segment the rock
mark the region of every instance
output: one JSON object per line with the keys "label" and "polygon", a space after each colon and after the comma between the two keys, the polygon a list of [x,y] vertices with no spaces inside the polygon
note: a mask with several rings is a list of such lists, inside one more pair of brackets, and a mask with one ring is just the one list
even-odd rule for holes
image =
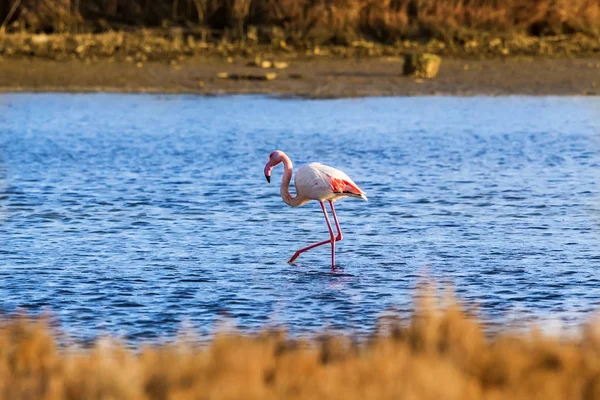
{"label": "rock", "polygon": [[35,55],[40,56],[49,56],[49,37],[45,34],[40,34],[38,35],[34,35],[30,37],[29,42],[32,51]]}
{"label": "rock", "polygon": [[287,62],[283,61],[276,61],[274,62],[273,63],[273,67],[276,69],[284,69],[288,67],[289,65]]}
{"label": "rock", "polygon": [[432,49],[442,50],[446,48],[446,44],[436,39],[434,39],[430,41],[427,46],[428,47]]}
{"label": "rock", "polygon": [[479,46],[479,45],[478,41],[474,40],[469,40],[471,41],[467,41],[464,45],[465,50],[473,50],[478,48]]}
{"label": "rock", "polygon": [[249,62],[247,65],[261,68],[271,68],[272,64],[272,62],[268,60],[262,60],[258,55],[254,60]]}
{"label": "rock", "polygon": [[502,40],[498,38],[493,38],[495,39],[490,40],[488,44],[490,48],[493,48],[498,47],[502,45]]}
{"label": "rock", "polygon": [[283,61],[278,61],[264,60],[259,57],[257,57],[252,61],[251,61],[246,65],[251,66],[258,67],[266,69],[274,68],[277,69],[284,69],[288,67],[290,63]]}
{"label": "rock", "polygon": [[286,50],[284,51],[290,52],[293,50],[290,48],[285,40],[281,40],[275,47],[281,50]]}
{"label": "rock", "polygon": [[37,35],[32,35],[30,39],[30,43],[34,45],[46,45],[49,40],[48,35],[44,34],[35,34]]}
{"label": "rock", "polygon": [[410,53],[405,56],[404,66],[403,71],[404,75],[430,79],[435,77],[438,74],[441,62],[441,58],[436,55],[425,53],[424,54]]}
{"label": "rock", "polygon": [[357,40],[353,41],[350,43],[351,47],[360,48],[372,48],[374,47],[374,43],[372,42],[366,41],[363,39],[359,39],[361,40]]}

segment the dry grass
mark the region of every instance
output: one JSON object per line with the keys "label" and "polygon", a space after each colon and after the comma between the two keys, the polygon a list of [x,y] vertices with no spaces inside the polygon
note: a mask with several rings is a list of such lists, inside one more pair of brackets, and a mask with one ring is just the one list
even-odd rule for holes
{"label": "dry grass", "polygon": [[408,324],[392,324],[364,344],[353,344],[342,336],[304,342],[287,340],[283,333],[267,333],[250,337],[230,334],[217,336],[209,345],[202,348],[181,340],[178,344],[143,348],[137,354],[117,345],[98,344],[90,349],[77,351],[58,346],[49,329],[43,322],[20,319],[4,322],[0,328],[0,399],[272,399],[514,399],[600,399],[600,331],[592,326],[579,338],[561,340],[536,334],[496,334],[486,337],[479,323],[465,315],[460,308],[451,305],[441,312],[422,305]]}
{"label": "dry grass", "polygon": [[102,30],[138,26],[181,25],[206,27],[221,32],[228,32],[234,36],[241,36],[250,25],[281,29],[289,39],[336,43],[349,41],[361,37],[387,42],[405,39],[434,38],[445,40],[465,40],[483,35],[528,34],[537,36],[580,33],[600,37],[600,0],[155,0],[0,0],[0,21],[4,20],[17,2],[18,10],[9,20],[20,22],[21,27],[32,31],[69,32],[84,30]]}

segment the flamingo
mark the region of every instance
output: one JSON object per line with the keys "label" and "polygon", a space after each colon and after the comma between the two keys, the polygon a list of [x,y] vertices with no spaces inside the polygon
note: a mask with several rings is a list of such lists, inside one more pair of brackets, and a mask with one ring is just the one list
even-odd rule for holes
{"label": "flamingo", "polygon": [[[361,189],[343,171],[318,163],[310,163],[299,168],[296,173],[294,182],[296,193],[295,198],[290,194],[289,187],[293,171],[293,165],[291,159],[282,151],[278,150],[271,153],[264,169],[265,178],[270,184],[271,170],[282,162],[284,166],[284,172],[280,189],[280,193],[284,202],[292,207],[298,207],[312,200],[318,201],[324,214],[330,235],[330,239],[303,248],[295,252],[287,263],[292,263],[303,253],[314,248],[331,243],[331,267],[335,270],[335,243],[343,239],[342,233],[334,207],[334,201],[347,197],[359,198],[367,201],[366,193]],[[337,231],[335,236],[325,205],[325,200],[329,203]]]}

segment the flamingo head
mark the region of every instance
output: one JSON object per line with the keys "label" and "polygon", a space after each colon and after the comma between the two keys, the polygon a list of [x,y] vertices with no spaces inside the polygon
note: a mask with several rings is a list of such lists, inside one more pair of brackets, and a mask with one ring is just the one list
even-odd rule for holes
{"label": "flamingo head", "polygon": [[283,161],[283,157],[284,153],[278,150],[273,152],[269,155],[269,160],[265,166],[264,171],[265,176],[268,182],[270,183],[271,172],[273,168],[274,167]]}

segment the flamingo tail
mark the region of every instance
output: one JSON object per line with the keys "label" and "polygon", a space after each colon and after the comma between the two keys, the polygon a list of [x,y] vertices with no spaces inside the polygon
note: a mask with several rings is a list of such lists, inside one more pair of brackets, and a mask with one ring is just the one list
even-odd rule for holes
{"label": "flamingo tail", "polygon": [[357,198],[364,199],[362,200],[368,201],[368,200],[367,196],[363,193],[357,194],[358,193],[348,192],[342,192],[349,197]]}

